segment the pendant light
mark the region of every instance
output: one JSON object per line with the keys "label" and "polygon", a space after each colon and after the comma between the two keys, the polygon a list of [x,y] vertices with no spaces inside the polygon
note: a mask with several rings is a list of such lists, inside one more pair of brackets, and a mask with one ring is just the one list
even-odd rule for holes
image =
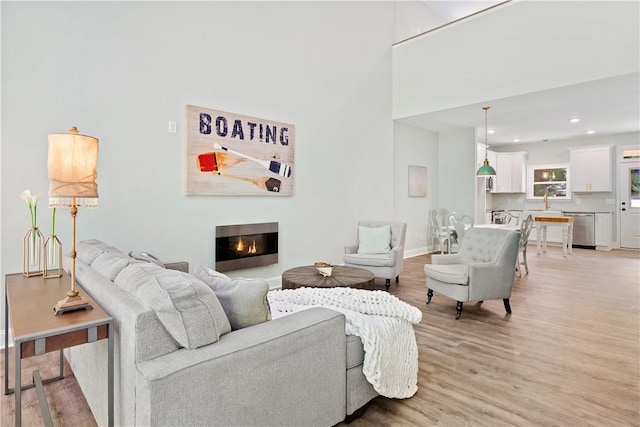
{"label": "pendant light", "polygon": [[482,166],[477,170],[476,175],[479,176],[495,176],[496,172],[494,168],[490,166],[487,158],[488,144],[487,139],[488,139],[487,116],[487,112],[490,107],[487,106],[482,108],[485,112],[485,158]]}

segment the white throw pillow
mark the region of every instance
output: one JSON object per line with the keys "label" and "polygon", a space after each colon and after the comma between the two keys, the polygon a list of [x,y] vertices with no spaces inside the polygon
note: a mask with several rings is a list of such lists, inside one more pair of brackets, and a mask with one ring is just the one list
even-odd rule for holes
{"label": "white throw pillow", "polygon": [[270,309],[267,298],[269,287],[268,283],[262,279],[231,278],[212,269],[200,265],[195,268],[194,275],[205,283],[210,286],[220,301],[231,325],[232,330],[240,329],[262,323],[271,319]]}
{"label": "white throw pillow", "polygon": [[357,253],[362,254],[377,254],[390,253],[391,247],[390,248],[391,238],[391,230],[389,225],[378,227],[368,227],[358,226],[358,235],[359,243]]}
{"label": "white throw pillow", "polygon": [[193,349],[216,342],[220,336],[231,331],[231,327],[222,307],[214,292],[201,281],[189,274],[163,268],[151,263],[135,262],[122,270],[115,280],[115,284],[123,288],[134,295],[146,306],[155,311],[158,318],[165,328],[180,345],[186,348]]}

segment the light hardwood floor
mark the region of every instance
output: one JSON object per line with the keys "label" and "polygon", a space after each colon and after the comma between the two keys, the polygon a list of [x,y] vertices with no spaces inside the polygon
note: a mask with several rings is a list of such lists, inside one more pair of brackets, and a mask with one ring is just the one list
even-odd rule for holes
{"label": "light hardwood floor", "polygon": [[[430,259],[429,255],[407,259],[400,283],[391,285],[391,293],[422,310],[423,321],[414,327],[419,347],[419,389],[414,397],[402,401],[379,397],[373,400],[362,417],[352,422],[350,426],[628,426],[640,426],[640,252],[616,250],[609,252],[574,249],[574,254],[565,260],[559,248],[550,248],[547,254],[536,255],[534,246],[529,246],[530,274],[516,279],[511,300],[512,315],[505,315],[502,301],[486,301],[482,304],[466,303],[461,319],[455,321],[455,302],[436,293],[430,305],[426,305],[426,288],[423,267]],[[62,381],[45,386],[56,426],[94,426],[95,422],[72,375],[67,369],[69,377]],[[36,402],[35,392],[32,388],[23,394],[23,425],[38,425],[42,423]],[[24,363],[25,382],[35,363],[43,364],[55,374],[56,355],[44,355]],[[13,396],[2,396],[1,426],[13,424]],[[376,280],[376,287],[384,290],[384,282]]]}

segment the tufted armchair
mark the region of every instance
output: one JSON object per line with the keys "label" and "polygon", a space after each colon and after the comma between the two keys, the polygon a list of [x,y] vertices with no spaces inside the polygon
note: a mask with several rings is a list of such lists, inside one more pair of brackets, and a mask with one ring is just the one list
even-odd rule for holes
{"label": "tufted armchair", "polygon": [[464,239],[457,254],[432,255],[432,264],[425,265],[428,305],[431,301],[434,291],[457,301],[456,314],[457,320],[463,311],[463,302],[502,299],[507,313],[511,313],[509,300],[515,276],[515,264],[518,257],[518,249],[520,238],[520,232],[503,229],[473,227],[466,231]]}
{"label": "tufted armchair", "polygon": [[404,248],[406,233],[406,223],[386,221],[359,221],[356,243],[345,246],[345,252],[343,259],[346,266],[361,268],[371,271],[375,277],[386,278],[385,287],[389,289],[393,277],[398,284],[399,276],[403,268],[404,258]]}

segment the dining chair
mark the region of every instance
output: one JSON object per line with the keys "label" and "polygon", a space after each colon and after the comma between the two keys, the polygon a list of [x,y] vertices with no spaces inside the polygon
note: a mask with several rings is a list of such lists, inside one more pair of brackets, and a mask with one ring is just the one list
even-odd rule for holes
{"label": "dining chair", "polygon": [[449,253],[451,232],[448,221],[449,211],[443,207],[439,209],[431,209],[429,214],[430,216],[430,224],[432,240],[433,245],[437,240],[440,253],[443,254],[446,249]]}
{"label": "dining chair", "polygon": [[[520,226],[520,232],[521,234],[518,251],[518,255],[516,263],[516,271],[520,277],[522,274],[520,266],[523,265],[525,270],[526,274],[528,274],[527,254],[527,246],[529,237],[534,223],[532,215],[528,215],[522,222]],[[520,255],[522,253],[522,260],[521,262]]]}
{"label": "dining chair", "polygon": [[466,231],[474,225],[473,217],[468,214],[459,214],[452,212],[448,217],[448,221],[453,234],[454,231],[456,235],[451,237],[452,241],[450,245],[450,253],[456,253],[458,249],[462,243]]}

